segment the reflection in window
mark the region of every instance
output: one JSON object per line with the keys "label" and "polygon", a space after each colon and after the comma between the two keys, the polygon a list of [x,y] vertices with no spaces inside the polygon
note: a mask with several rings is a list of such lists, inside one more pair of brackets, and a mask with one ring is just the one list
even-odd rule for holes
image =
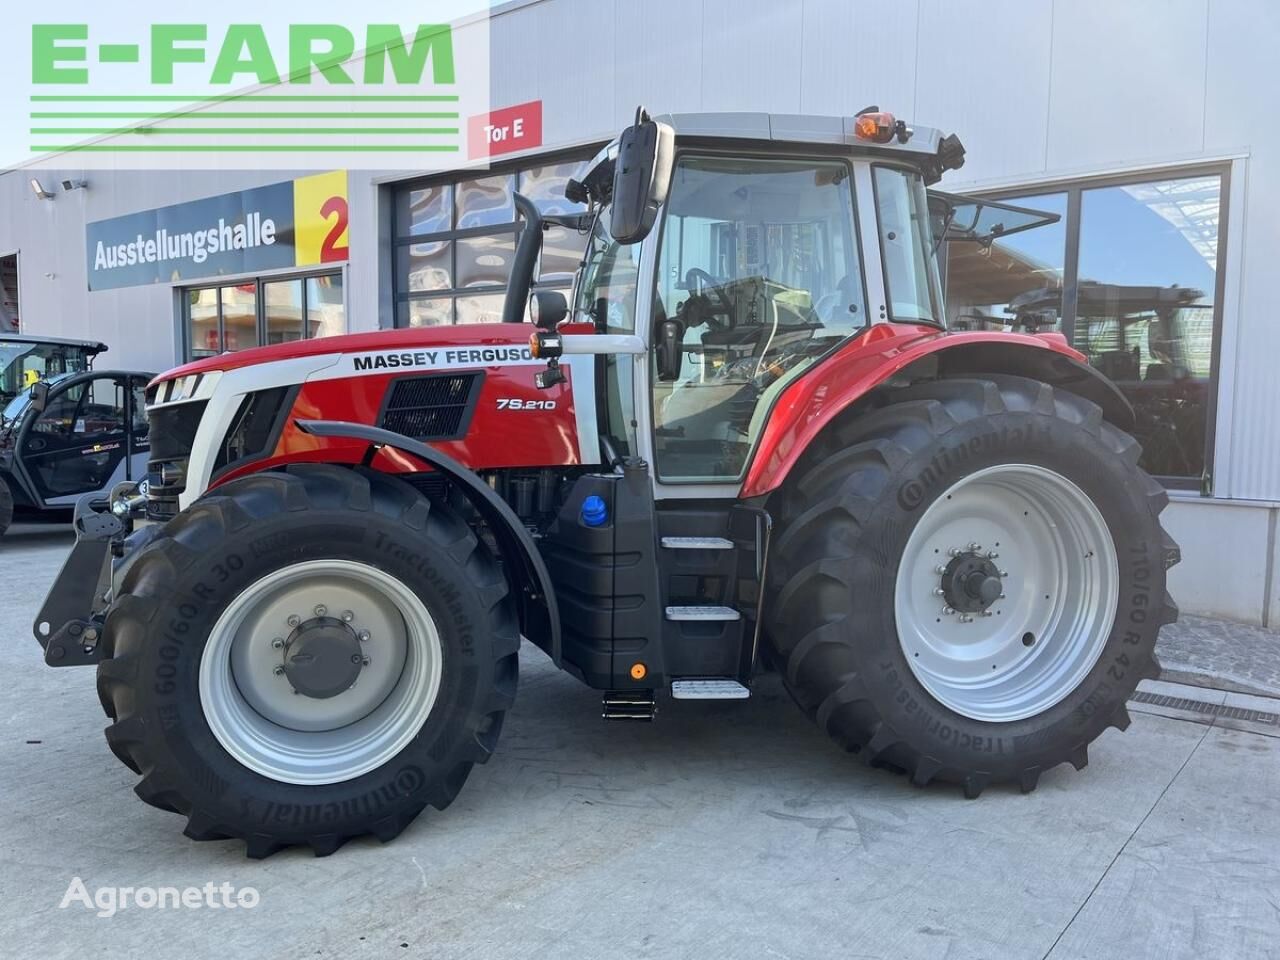
{"label": "reflection in window", "polygon": [[948,326],[954,330],[1003,329],[1006,324],[1062,332],[1062,292],[1065,267],[1067,194],[1056,193],[1023,197],[1010,201],[1021,207],[1058,214],[1062,219],[1055,223],[1000,238],[987,245],[976,242],[958,241],[946,243],[947,265],[946,289]]}
{"label": "reflection in window", "polygon": [[305,281],[307,328],[306,336],[310,338],[336,336],[346,333],[346,320],[343,277],[341,273],[309,277]]}
{"label": "reflection in window", "polygon": [[396,213],[400,234],[415,236],[449,230],[452,218],[452,189],[447,185],[439,185],[420,189],[404,191],[399,195]]}
{"label": "reflection in window", "polygon": [[506,284],[515,250],[515,238],[510,233],[462,238],[457,241],[457,287],[465,287]]}
{"label": "reflection in window", "polygon": [[1105,374],[1119,385],[1136,408],[1138,437],[1144,446],[1143,467],[1157,475],[1194,478],[1204,472],[1208,411],[1210,405],[1221,177],[1210,175],[1083,190],[1081,204],[1079,280],[1073,342]]}
{"label": "reflection in window", "polygon": [[186,313],[188,357],[194,359],[257,346],[292,342],[305,339],[346,333],[346,316],[341,271],[311,276],[244,281],[220,287],[197,288],[184,291],[183,301]]}
{"label": "reflection in window", "polygon": [[[499,320],[501,311],[491,309],[500,290],[507,285],[517,243],[519,224],[513,197],[515,189],[530,199],[544,215],[569,215],[585,212],[586,206],[569,202],[563,193],[569,178],[582,175],[583,160],[546,162],[510,173],[441,184],[401,188],[396,195],[394,278],[397,324],[414,326]],[[567,295],[587,242],[586,231],[551,225],[544,231],[542,252],[535,267],[534,282],[539,289],[562,289]]]}
{"label": "reflection in window", "polygon": [[[1102,186],[1083,184],[1058,192],[1013,199],[1015,205],[1065,215],[1060,222],[995,240],[986,252],[976,243],[948,242],[947,313],[952,329],[992,327],[1001,316],[1022,327],[1062,331],[1099,371],[1116,383],[1135,409],[1137,437],[1143,446],[1142,466],[1150,473],[1170,480],[1203,484],[1207,478],[1208,430],[1215,385],[1213,381],[1215,337],[1219,316],[1216,292],[1222,177],[1216,173]],[[1067,247],[1071,229],[1065,220],[1070,200],[1079,201],[1078,249]],[[1067,275],[1066,263],[1077,259],[1075,275]]]}
{"label": "reflection in window", "polygon": [[257,307],[257,283],[251,282],[231,287],[221,287],[223,334],[222,350],[232,352],[258,346]]}
{"label": "reflection in window", "polygon": [[266,344],[275,344],[300,340],[304,337],[303,316],[303,287],[300,279],[263,283],[263,299],[266,324]]}
{"label": "reflection in window", "polygon": [[457,218],[456,229],[466,229],[501,224],[513,223],[516,217],[511,176],[495,176],[482,179],[463,181],[456,185]]}

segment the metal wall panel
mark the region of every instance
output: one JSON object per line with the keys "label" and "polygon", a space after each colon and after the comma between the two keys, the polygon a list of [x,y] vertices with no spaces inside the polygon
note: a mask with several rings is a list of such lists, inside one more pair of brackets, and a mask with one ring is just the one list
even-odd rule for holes
{"label": "metal wall panel", "polygon": [[1054,14],[1053,0],[964,0],[958,3],[929,0],[922,5],[917,63],[917,96],[913,117],[921,123],[960,133],[968,149],[965,166],[948,181],[997,180],[1044,174],[1046,163]]}
{"label": "metal wall panel", "polygon": [[917,59],[918,3],[914,0],[805,0],[801,12],[803,47],[801,68],[801,112],[847,116],[872,103],[904,117],[915,117]]}
{"label": "metal wall panel", "polygon": [[803,6],[800,0],[704,0],[701,28],[703,43],[702,82],[703,98],[702,109],[712,111],[731,111],[746,110],[788,113],[799,112],[801,83],[802,45],[801,17]]}
{"label": "metal wall panel", "polygon": [[1274,63],[1280,39],[1280,5],[1268,0],[1235,0],[1229,3],[1213,3],[1210,8],[1206,78],[1207,100],[1205,138],[1207,152],[1245,152],[1248,158],[1236,164],[1242,175],[1241,203],[1230,211],[1231,232],[1238,242],[1226,250],[1240,282],[1227,301],[1234,309],[1225,319],[1226,329],[1235,339],[1224,352],[1223,391],[1229,391],[1230,416],[1218,449],[1224,456],[1223,472],[1228,484],[1220,495],[1280,501],[1280,426],[1276,426],[1280,402],[1280,324],[1277,320],[1275,265],[1280,259],[1280,131],[1272,120],[1276,94]]}
{"label": "metal wall panel", "polygon": [[[1200,152],[1203,145],[1204,90],[1207,0],[1149,0],[1117,3],[1113,0],[1079,0],[1055,4],[1048,134],[1048,169],[1066,171],[1135,161],[1164,160]],[[1006,35],[989,46],[993,59],[998,61],[1017,37]]]}

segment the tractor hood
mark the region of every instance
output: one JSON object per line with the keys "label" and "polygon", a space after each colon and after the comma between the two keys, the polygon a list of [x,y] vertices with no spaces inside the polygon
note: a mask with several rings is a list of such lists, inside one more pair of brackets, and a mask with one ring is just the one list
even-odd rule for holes
{"label": "tractor hood", "polygon": [[[232,370],[307,357],[376,353],[384,357],[380,362],[400,366],[399,360],[392,360],[386,353],[399,350],[407,356],[403,366],[414,366],[414,354],[423,351],[473,351],[469,354],[448,357],[449,363],[472,363],[479,367],[503,362],[509,358],[508,351],[513,348],[527,351],[532,327],[525,324],[490,323],[388,330],[293,342],[244,350],[201,359],[170,370],[156,377],[152,385],[192,375]],[[493,352],[498,348],[508,348],[498,353]]]}

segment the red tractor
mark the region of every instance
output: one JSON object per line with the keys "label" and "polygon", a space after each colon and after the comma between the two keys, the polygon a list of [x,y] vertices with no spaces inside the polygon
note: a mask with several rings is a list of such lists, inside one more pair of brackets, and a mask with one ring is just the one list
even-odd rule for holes
{"label": "red tractor", "polygon": [[[151,442],[148,484],[78,506],[78,541],[33,628],[51,666],[96,663],[110,749],[137,774],[141,799],[184,816],[190,838],[241,838],[254,858],[295,843],[327,855],[355,835],[391,840],[428,804],[443,809],[494,748],[515,695],[522,638],[602,695],[605,718],[652,719],[658,693],[684,699],[744,699],[760,672],[775,669],[799,706],[841,747],[918,783],[956,782],[970,798],[997,781],[1033,789],[1041,773],[1066,761],[1083,768],[1089,744],[1109,726],[1127,726],[1126,701],[1140,679],[1157,675],[1156,632],[1177,615],[1164,581],[1179,552],[1157,520],[1167,496],[1139,467],[1131,407],[1060,335],[946,331],[936,255],[944,226],[931,216],[926,186],[964,161],[960,140],[871,109],[851,119],[726,113],[638,119],[565,192],[589,213],[546,218],[527,200],[502,324],[395,330],[277,346],[204,359],[159,376],[148,389]],[[590,233],[572,297],[530,287],[546,220]]]}

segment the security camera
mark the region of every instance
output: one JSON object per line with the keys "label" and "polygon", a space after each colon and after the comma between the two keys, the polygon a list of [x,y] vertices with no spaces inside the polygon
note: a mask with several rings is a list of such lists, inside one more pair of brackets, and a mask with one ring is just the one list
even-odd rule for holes
{"label": "security camera", "polygon": [[61,186],[64,192],[70,192],[77,189],[84,189],[87,185],[86,181],[80,180],[63,179],[61,182]]}

